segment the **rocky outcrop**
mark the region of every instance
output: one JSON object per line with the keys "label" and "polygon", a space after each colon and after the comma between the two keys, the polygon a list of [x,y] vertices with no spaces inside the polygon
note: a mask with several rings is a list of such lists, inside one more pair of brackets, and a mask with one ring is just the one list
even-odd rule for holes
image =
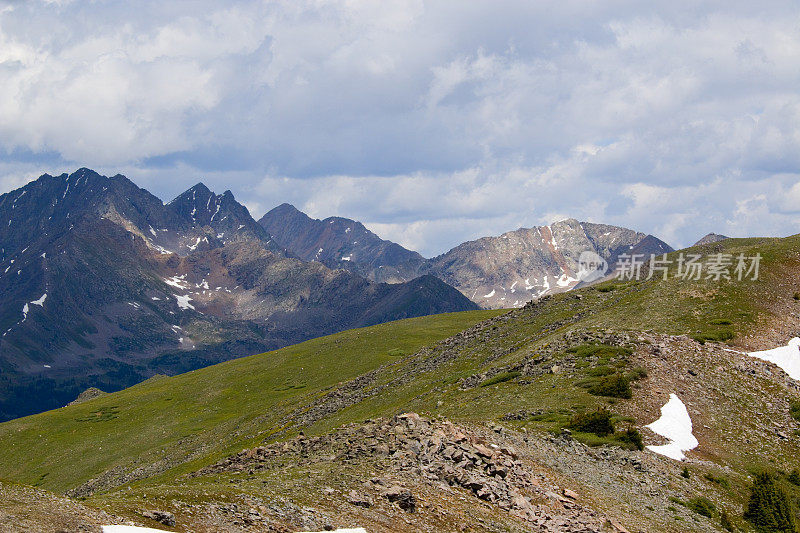
{"label": "rocky outcrop", "polygon": [[606,521],[596,512],[582,504],[580,495],[572,490],[560,488],[535,471],[530,463],[524,460],[514,446],[447,421],[430,420],[412,412],[390,418],[367,421],[363,424],[346,426],[330,434],[312,437],[300,436],[288,441],[245,450],[197,472],[192,477],[232,472],[255,474],[286,464],[311,464],[328,461],[357,464],[361,461],[379,459],[383,464],[383,474],[367,480],[346,494],[346,501],[355,508],[369,509],[376,499],[384,499],[394,504],[402,512],[413,514],[418,503],[413,490],[421,485],[446,485],[496,507],[518,520],[542,531],[577,532],[601,532]]}
{"label": "rocky outcrop", "polygon": [[709,233],[692,245],[692,247],[715,243],[730,238],[726,236],[714,233]]}
{"label": "rocky outcrop", "polygon": [[160,523],[161,524],[171,527],[175,525],[176,521],[173,513],[165,511],[155,510],[148,510],[143,512],[142,511],[142,516]]}
{"label": "rocky outcrop", "polygon": [[108,394],[103,391],[95,387],[90,387],[78,395],[78,397],[67,405],[76,405],[90,400]]}

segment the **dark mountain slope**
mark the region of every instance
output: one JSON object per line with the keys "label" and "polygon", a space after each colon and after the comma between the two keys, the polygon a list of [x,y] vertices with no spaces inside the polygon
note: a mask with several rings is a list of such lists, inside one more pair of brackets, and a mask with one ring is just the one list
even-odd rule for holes
{"label": "dark mountain slope", "polygon": [[[90,385],[111,392],[156,374],[182,372],[235,357],[264,351],[341,330],[424,313],[436,313],[471,309],[476,307],[454,289],[433,278],[399,285],[375,284],[353,273],[287,257],[275,247],[269,235],[228,192],[216,196],[200,183],[165,206],[158,199],[121,176],[106,178],[84,168],[71,175],[46,176],[0,198],[0,236],[4,237],[0,270],[0,420],[66,404]],[[437,300],[421,302],[426,296]]]}

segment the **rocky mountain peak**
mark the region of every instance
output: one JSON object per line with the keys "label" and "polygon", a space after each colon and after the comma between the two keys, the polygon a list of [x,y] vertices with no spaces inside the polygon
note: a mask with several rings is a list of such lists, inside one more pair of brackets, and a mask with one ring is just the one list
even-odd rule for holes
{"label": "rocky mountain peak", "polygon": [[724,235],[713,233],[709,233],[692,245],[693,246],[699,246],[714,243],[730,238]]}
{"label": "rocky mountain peak", "polygon": [[323,220],[313,219],[290,204],[284,203],[268,212],[259,220],[259,224],[266,229],[279,245],[290,254],[308,261],[317,261],[331,268],[351,270],[371,280],[392,283],[408,281],[419,275],[419,269],[425,260],[421,255],[390,241],[384,240],[369,230],[360,222],[342,217],[330,217]]}
{"label": "rocky mountain peak", "polygon": [[207,225],[217,216],[220,205],[220,198],[216,195],[201,182],[187,190],[167,204],[170,208],[188,220],[201,226]]}

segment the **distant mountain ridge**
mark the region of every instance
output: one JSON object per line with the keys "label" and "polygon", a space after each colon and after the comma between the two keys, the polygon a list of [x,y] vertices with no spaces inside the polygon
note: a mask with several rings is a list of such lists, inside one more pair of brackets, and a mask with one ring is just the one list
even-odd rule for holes
{"label": "distant mountain ridge", "polygon": [[493,237],[486,237],[463,243],[436,258],[428,259],[395,243],[383,240],[356,221],[339,217],[315,220],[288,204],[282,204],[264,215],[259,222],[288,253],[309,261],[318,261],[331,268],[342,268],[360,273],[368,278],[392,282],[404,281],[422,273],[434,275],[460,290],[464,295],[483,307],[492,308],[519,307],[534,298],[571,289],[581,281],[577,278],[579,254],[586,251],[594,252],[606,260],[612,270],[620,254],[660,254],[674,251],[671,247],[654,236],[615,226],[590,223],[569,219],[547,226],[523,228]]}
{"label": "distant mountain ridge", "polygon": [[382,239],[367,229],[360,222],[340,217],[332,217],[316,221],[286,202],[268,212],[259,220],[259,224],[265,228],[288,253],[307,261],[318,261],[331,268],[342,268],[356,272],[374,281],[394,283],[410,280],[417,276],[425,260],[419,253],[407,249],[398,244]]}
{"label": "distant mountain ridge", "polygon": [[431,275],[393,285],[370,282],[352,271],[332,270],[319,263],[288,257],[229,191],[217,196],[200,183],[166,204],[123,176],[105,177],[85,168],[69,175],[44,176],[0,198],[0,420],[66,404],[90,386],[113,392],[157,373],[177,373],[235,357],[257,353],[345,329],[419,315],[473,309],[477,307],[453,288]]}

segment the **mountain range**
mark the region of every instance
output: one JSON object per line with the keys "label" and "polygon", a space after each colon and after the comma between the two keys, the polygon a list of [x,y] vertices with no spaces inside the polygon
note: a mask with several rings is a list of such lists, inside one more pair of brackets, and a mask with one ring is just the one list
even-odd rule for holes
{"label": "mountain range", "polygon": [[0,402],[0,420],[63,405],[89,386],[115,391],[159,373],[174,374],[243,355],[261,352],[341,330],[415,316],[473,309],[477,306],[434,276],[426,275],[398,284],[375,283],[347,270],[332,270],[322,264],[288,257],[229,191],[217,196],[200,183],[166,204],[123,176],[105,177],[85,168],[68,175],[44,175],[20,189],[0,196]]}
{"label": "mountain range", "polygon": [[578,285],[579,258],[582,252],[593,252],[606,260],[611,272],[621,254],[660,255],[674,250],[656,237],[624,228],[569,219],[546,226],[519,229],[498,236],[486,237],[463,243],[439,256],[428,259],[395,243],[381,239],[357,221],[335,216],[321,220],[313,219],[289,204],[282,204],[264,215],[259,222],[289,254],[307,261],[318,261],[331,268],[344,268],[376,281],[402,282],[423,274],[433,275],[455,287],[474,302],[484,308],[498,308],[520,307],[534,298],[569,290]]}

